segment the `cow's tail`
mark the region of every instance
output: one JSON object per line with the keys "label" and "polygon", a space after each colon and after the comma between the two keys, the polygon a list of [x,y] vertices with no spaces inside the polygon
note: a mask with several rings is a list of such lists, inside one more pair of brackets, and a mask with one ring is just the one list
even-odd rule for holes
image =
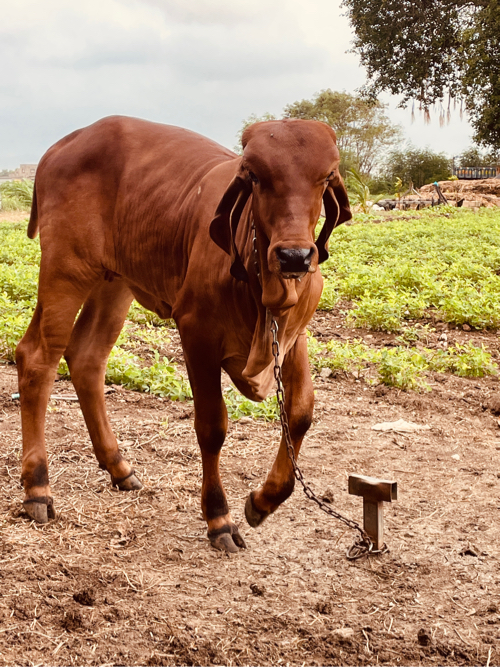
{"label": "cow's tail", "polygon": [[29,222],[27,232],[28,238],[33,239],[37,237],[38,231],[39,226],[37,204],[36,189],[36,180],[35,182],[33,192],[33,197]]}

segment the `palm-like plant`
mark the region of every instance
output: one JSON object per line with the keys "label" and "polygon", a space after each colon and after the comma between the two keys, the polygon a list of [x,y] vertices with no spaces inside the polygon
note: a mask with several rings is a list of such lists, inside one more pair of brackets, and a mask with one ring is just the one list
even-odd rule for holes
{"label": "palm-like plant", "polygon": [[373,205],[381,199],[384,198],[384,195],[377,195],[371,194],[369,188],[360,172],[354,168],[352,168],[346,171],[346,183],[350,202],[352,206],[357,206],[360,211],[364,213],[369,213]]}

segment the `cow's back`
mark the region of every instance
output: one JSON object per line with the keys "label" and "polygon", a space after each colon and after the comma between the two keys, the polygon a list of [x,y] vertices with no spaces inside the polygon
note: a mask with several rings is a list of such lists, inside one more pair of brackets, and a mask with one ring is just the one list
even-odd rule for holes
{"label": "cow's back", "polygon": [[[39,225],[43,252],[50,253],[55,248],[83,248],[89,262],[96,261],[147,290],[160,291],[165,280],[165,264],[169,267],[168,275],[180,276],[185,270],[186,248],[204,220],[203,209],[195,201],[202,179],[213,167],[236,157],[231,151],[196,133],[181,128],[124,117],[109,117],[70,134],[50,148],[41,160],[36,179],[36,202],[33,208],[28,234],[33,237]],[[221,193],[226,184],[220,183]]]}

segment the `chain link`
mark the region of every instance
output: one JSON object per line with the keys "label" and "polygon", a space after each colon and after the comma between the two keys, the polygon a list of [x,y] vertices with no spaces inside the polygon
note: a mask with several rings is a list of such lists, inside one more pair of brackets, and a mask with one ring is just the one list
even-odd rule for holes
{"label": "chain link", "polygon": [[355,521],[344,516],[335,510],[316,495],[310,486],[305,480],[302,472],[297,463],[291,437],[287,413],[285,407],[285,395],[282,377],[282,370],[279,358],[280,351],[278,337],[278,324],[273,317],[271,321],[272,345],[272,352],[274,359],[274,376],[276,383],[276,394],[280,415],[280,420],[289,458],[292,464],[295,478],[299,481],[307,498],[317,504],[322,511],[345,524],[349,528],[359,532],[359,536],[356,541],[347,551],[346,557],[350,560],[355,560],[367,555],[384,553],[387,549],[386,545],[380,550],[374,550],[372,540],[360,525]]}
{"label": "chain link", "polygon": [[257,245],[257,238],[255,225],[252,219],[251,227],[253,232],[252,241],[254,264],[257,276],[260,282],[260,269],[258,252]]}
{"label": "chain link", "polygon": [[[359,536],[352,546],[347,550],[346,557],[350,560],[356,560],[365,556],[384,553],[388,550],[385,544],[381,550],[374,550],[372,540],[360,525],[355,521],[337,512],[316,495],[310,486],[305,480],[302,472],[297,463],[291,437],[285,405],[285,395],[282,377],[282,371],[279,359],[280,351],[278,337],[278,324],[273,317],[271,321],[272,345],[272,352],[274,359],[274,376],[276,383],[276,394],[280,415],[280,420],[289,458],[292,464],[294,475],[301,485],[307,498],[316,503],[322,511],[345,524],[348,528],[358,531]],[[253,219],[251,225],[253,234],[252,240],[254,263],[257,276],[260,282],[260,269],[256,230]]]}

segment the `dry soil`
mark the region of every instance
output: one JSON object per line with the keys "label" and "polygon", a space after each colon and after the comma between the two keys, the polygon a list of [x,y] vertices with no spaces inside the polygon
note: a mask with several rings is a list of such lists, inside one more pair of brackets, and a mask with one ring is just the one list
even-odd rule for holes
{"label": "dry soil", "polygon": [[[306,478],[338,510],[361,521],[362,499],[347,494],[347,475],[357,473],[398,480],[399,500],[384,507],[388,554],[350,563],[344,555],[355,536],[308,501],[297,487],[292,497],[256,531],[246,525],[242,508],[247,494],[261,483],[276,453],[280,427],[247,419],[231,423],[222,458],[223,477],[233,513],[249,548],[231,557],[210,548],[200,510],[201,465],[193,428],[193,404],[173,402],[116,388],[107,393],[107,407],[122,448],[145,484],[141,492],[123,493],[112,490],[108,475],[99,470],[77,402],[53,399],[48,407],[47,434],[51,478],[58,518],[44,527],[30,522],[22,510],[22,490],[19,482],[21,445],[19,403],[10,397],[18,389],[15,366],[1,366],[0,377],[0,664],[103,665],[279,665],[439,664],[452,665],[500,664],[500,554],[498,541],[500,498],[500,432],[494,397],[499,388],[497,378],[463,379],[450,376],[430,376],[431,393],[418,394],[371,386],[351,375],[315,379],[316,416],[299,458]],[[311,328],[321,339],[360,337],[372,345],[391,345],[393,336],[345,329],[339,314],[318,313]],[[372,431],[373,424],[402,418],[431,428],[411,434]],[[449,330],[449,342],[471,340],[499,350],[498,335]],[[73,392],[69,382],[55,384],[54,394]],[[179,343],[173,331],[170,352],[181,359]]]}

